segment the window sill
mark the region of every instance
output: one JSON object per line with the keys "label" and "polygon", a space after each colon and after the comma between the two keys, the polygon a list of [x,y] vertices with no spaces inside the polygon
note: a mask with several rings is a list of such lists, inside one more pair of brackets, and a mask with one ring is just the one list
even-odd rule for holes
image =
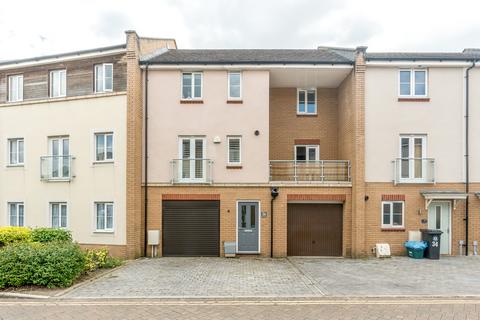
{"label": "window sill", "polygon": [[109,230],[103,231],[105,230],[96,230],[95,229],[94,234],[114,234],[114,232],[112,229],[111,231]]}
{"label": "window sill", "polygon": [[109,160],[107,161],[93,161],[93,165],[111,164],[115,163],[114,162],[114,160]]}
{"label": "window sill", "polygon": [[243,100],[239,99],[240,100],[230,99],[225,102],[228,104],[243,104]]}
{"label": "window sill", "polygon": [[242,165],[227,165],[226,168],[229,169],[242,169]]}
{"label": "window sill", "polygon": [[7,164],[6,167],[9,168],[20,168],[24,167],[24,164]]}
{"label": "window sill", "polygon": [[297,113],[297,117],[316,117],[319,115],[316,113],[310,113],[312,114],[306,113]]}
{"label": "window sill", "polygon": [[183,99],[179,101],[181,102],[179,103],[184,104],[203,104],[203,100],[199,99],[193,99],[189,100]]}
{"label": "window sill", "polygon": [[398,102],[429,102],[430,100],[430,98],[428,97],[398,97]]}
{"label": "window sill", "polygon": [[407,230],[403,227],[397,227],[399,228],[392,227],[388,228],[386,227],[382,227],[381,230],[383,232],[404,232]]}

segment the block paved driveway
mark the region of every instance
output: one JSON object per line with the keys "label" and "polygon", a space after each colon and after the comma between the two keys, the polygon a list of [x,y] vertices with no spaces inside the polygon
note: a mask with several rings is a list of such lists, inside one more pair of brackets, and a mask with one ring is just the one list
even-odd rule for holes
{"label": "block paved driveway", "polygon": [[426,259],[418,260],[403,257],[382,260],[372,259],[361,260],[347,259],[292,258],[284,259],[266,259],[244,258],[237,259],[213,258],[174,258],[142,259],[130,262],[125,266],[99,279],[76,288],[66,293],[62,298],[162,298],[175,297],[179,298],[198,297],[309,297],[340,296],[387,296],[410,295],[461,296],[480,295],[480,257],[442,257],[439,261]]}

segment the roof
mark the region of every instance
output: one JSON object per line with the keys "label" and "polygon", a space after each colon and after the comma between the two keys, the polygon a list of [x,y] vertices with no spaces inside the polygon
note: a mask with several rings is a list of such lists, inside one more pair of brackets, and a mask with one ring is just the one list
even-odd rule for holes
{"label": "roof", "polygon": [[57,54],[41,56],[33,57],[24,59],[10,60],[0,61],[0,66],[12,64],[16,64],[32,62],[40,62],[44,60],[63,58],[82,55],[94,53],[101,53],[106,51],[110,51],[120,49],[125,49],[127,44],[121,44],[119,45],[110,46],[104,47],[100,47],[91,49],[75,51],[71,52]]}
{"label": "roof", "polygon": [[462,52],[367,52],[366,57],[367,61],[409,61],[413,60],[424,61],[457,61],[472,60],[476,60],[480,59],[480,49],[467,49]]}
{"label": "roof", "polygon": [[422,195],[427,199],[465,199],[467,196],[465,192],[452,190],[421,190],[420,193]]}
{"label": "roof", "polygon": [[157,64],[353,64],[353,59],[349,59],[347,56],[328,49],[201,49],[197,50],[173,49],[159,54],[148,59],[143,60],[142,63]]}

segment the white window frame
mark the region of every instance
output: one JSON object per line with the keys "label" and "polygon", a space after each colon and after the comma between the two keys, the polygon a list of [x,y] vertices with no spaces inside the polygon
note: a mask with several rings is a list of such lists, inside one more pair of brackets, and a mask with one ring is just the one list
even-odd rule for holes
{"label": "white window frame", "polygon": [[[202,100],[203,98],[203,85],[204,81],[203,78],[203,72],[182,72],[181,75],[181,100],[188,100],[186,101],[195,100]],[[185,98],[183,95],[183,87],[184,89],[183,82],[185,73],[186,74],[191,74],[192,79],[191,83],[192,97],[190,98]],[[200,91],[200,97],[195,97],[195,80],[194,82],[195,75],[200,75],[201,82]]]}
{"label": "white window frame", "polygon": [[[66,69],[59,69],[55,70],[51,70],[49,73],[49,76],[50,98],[55,98],[66,97],[67,87],[67,79],[66,75],[67,71]],[[54,74],[55,74],[58,73],[60,78],[59,86],[60,85],[59,91],[59,95],[54,95]],[[62,92],[62,86],[61,88],[62,78],[63,80],[65,85],[64,86],[64,92]]]}
{"label": "white window frame", "polygon": [[[403,68],[398,70],[398,96],[401,97],[418,97],[423,98],[428,97],[428,71],[427,69],[419,68],[411,68],[407,69]],[[423,95],[419,95],[415,94],[415,72],[419,72],[417,71],[425,72],[425,94]],[[403,71],[409,71],[410,73],[410,93],[408,94],[402,94],[401,91],[401,72]]]}
{"label": "white window frame", "polygon": [[[113,92],[113,63],[104,63],[100,64],[95,64],[94,67],[94,75],[95,73],[94,80],[94,89],[95,93]],[[111,77],[112,79],[112,87],[108,89],[105,88],[106,80],[106,74],[105,69],[106,71],[106,66],[111,66],[112,73]],[[102,82],[103,90],[99,90],[97,87],[97,67],[98,67],[101,66],[102,68]]]}
{"label": "white window frame", "polygon": [[[227,136],[227,165],[236,166],[240,166],[242,163],[242,146],[243,148],[242,141],[242,137],[240,136],[235,136],[231,135],[233,136]],[[230,158],[230,140],[232,140],[233,139],[238,139],[239,141],[239,161],[237,162],[232,162]]]}
{"label": "white window frame", "polygon": [[[178,169],[178,173],[179,181],[183,183],[188,182],[193,182],[191,183],[200,182],[204,182],[208,178],[207,173],[207,168],[208,164],[206,162],[207,157],[206,138],[205,136],[178,136],[178,152],[180,161],[184,160],[190,160],[190,170],[191,176],[195,171],[196,162],[191,161],[196,159],[193,152],[191,152],[195,150],[195,140],[202,140],[202,152],[203,156],[202,167],[204,177],[200,178],[191,177],[189,178],[183,178],[182,176],[183,172],[182,165],[179,165]],[[190,140],[190,158],[183,158],[183,140]]]}
{"label": "white window frame", "polygon": [[[49,209],[49,216],[50,226],[53,228],[65,229],[68,228],[69,218],[69,207],[67,202],[61,202],[56,201],[54,202],[49,202],[48,211]],[[56,204],[60,205],[59,206],[59,226],[54,226],[53,223],[53,205],[55,205]],[[62,206],[66,206],[66,217],[65,226],[62,226],[61,210]]]}
{"label": "white window frame", "polygon": [[[294,160],[297,161],[303,161],[307,162],[318,161],[320,160],[320,146],[318,145],[294,145]],[[306,160],[297,160],[297,147],[305,147],[306,149]],[[310,160],[308,159],[309,149],[315,149],[316,155],[315,160]]]}
{"label": "white window frame", "polygon": [[[9,201],[11,202],[7,202],[7,217],[8,225],[11,226],[17,226],[24,227],[25,225],[25,206],[24,202],[20,201]],[[12,225],[11,222],[11,210],[10,210],[12,205],[14,205],[16,208],[16,213],[17,211],[16,218],[16,225]],[[21,225],[19,225],[19,207],[22,206],[23,208],[23,224]]]}
{"label": "white window frame", "polygon": [[[317,115],[317,89],[315,88],[297,88],[297,115]],[[315,97],[314,101],[315,111],[313,112],[308,112],[308,92],[310,91],[314,91]],[[305,111],[303,112],[300,111],[299,98],[300,92],[305,92]]]}
{"label": "white window frame", "polygon": [[[25,160],[25,143],[24,138],[8,138],[7,141],[7,166],[13,166],[11,167],[18,166],[24,166]],[[16,144],[16,162],[12,162],[11,156],[12,152],[12,144],[15,140]],[[22,152],[23,156],[23,161],[19,162],[18,158],[19,152],[19,141],[22,141],[23,148]]]}
{"label": "white window frame", "polygon": [[[243,89],[242,91],[243,83],[243,79],[242,72],[240,71],[231,71],[229,72],[228,73],[228,100],[240,100],[242,99]],[[239,91],[240,95],[237,97],[232,97],[231,94],[231,83],[230,76],[234,74],[238,74],[239,76],[240,81],[239,86]]]}
{"label": "white window frame", "polygon": [[[382,201],[381,204],[381,227],[386,229],[395,228],[403,229],[405,225],[405,201]],[[393,203],[401,203],[402,205],[402,224],[400,225],[393,225]],[[384,224],[384,219],[383,221],[384,213],[384,204],[389,204],[390,206],[390,223],[388,224]]]}
{"label": "white window frame", "polygon": [[[427,157],[427,135],[423,134],[403,134],[399,136],[399,148],[400,168],[399,177],[400,181],[405,182],[423,182],[426,178],[426,171],[427,169],[425,160],[421,161],[422,165],[422,172],[425,177],[419,178],[415,178],[415,153],[414,155],[415,149],[415,145],[414,143],[415,139],[422,139],[422,159],[426,159]],[[402,178],[401,172],[402,160],[404,159],[402,156],[402,139],[409,139],[409,178]]]}
{"label": "white window frame", "polygon": [[[8,80],[8,102],[19,102],[23,101],[23,87],[24,79],[23,74],[17,74],[13,75],[9,75],[7,76]],[[14,80],[16,80],[16,85],[14,85]]]}
{"label": "white window frame", "polygon": [[[114,232],[115,224],[115,209],[114,202],[112,201],[96,201],[98,202],[94,202],[94,216],[95,232],[98,233],[112,233]],[[103,205],[105,206],[104,211],[105,209],[104,224],[105,228],[103,229],[99,229],[98,226],[97,221],[98,209],[98,205]],[[111,206],[112,208],[112,224],[111,228],[107,228],[107,206]]]}
{"label": "white window frame", "polygon": [[[93,162],[96,163],[109,163],[114,162],[115,156],[115,141],[114,132],[112,131],[96,131],[95,130],[93,140],[94,138],[93,146],[94,144],[94,149]],[[98,136],[103,134],[104,138],[104,152],[105,158],[102,160],[98,160],[97,155],[97,136]],[[112,157],[111,159],[107,159],[107,149],[106,140],[107,136],[112,136]]]}

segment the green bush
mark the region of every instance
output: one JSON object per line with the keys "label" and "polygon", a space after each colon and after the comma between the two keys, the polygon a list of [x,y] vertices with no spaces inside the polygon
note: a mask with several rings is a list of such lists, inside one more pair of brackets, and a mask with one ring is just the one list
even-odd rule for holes
{"label": "green bush", "polygon": [[31,239],[31,230],[27,228],[23,227],[12,227],[6,226],[8,227],[0,227],[0,247],[4,246],[11,243],[20,242],[29,242]]}
{"label": "green bush", "polygon": [[112,268],[122,265],[122,260],[110,256],[107,248],[103,248],[101,249],[87,249],[85,259],[86,257],[85,268],[87,272],[102,268]]}
{"label": "green bush", "polygon": [[72,236],[70,231],[64,229],[48,228],[37,228],[32,230],[31,237],[32,241],[44,243],[49,242],[59,241],[64,242],[72,242]]}
{"label": "green bush", "polygon": [[14,286],[35,285],[49,287],[66,287],[71,285],[85,270],[85,254],[77,244],[66,242],[36,243],[16,243],[6,246],[0,250],[0,288]]}

